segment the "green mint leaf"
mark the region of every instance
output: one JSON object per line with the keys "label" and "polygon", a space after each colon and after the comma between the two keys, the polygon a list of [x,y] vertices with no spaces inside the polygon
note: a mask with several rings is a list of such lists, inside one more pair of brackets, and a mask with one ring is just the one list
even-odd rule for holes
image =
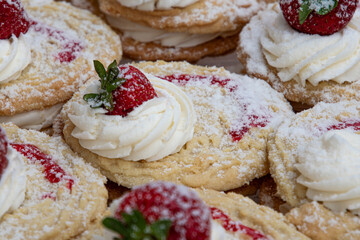
{"label": "green mint leaf", "polygon": [[158,220],[157,222],[153,223],[150,227],[152,231],[152,233],[156,238],[156,240],[166,240],[168,236],[170,228],[172,224],[173,223],[169,220]]}
{"label": "green mint leaf", "polygon": [[[325,15],[329,13],[335,8],[337,7],[338,3],[338,1],[336,0],[334,0],[333,5],[329,5],[321,8],[317,11],[315,12],[320,15]],[[317,0],[320,1],[321,3],[321,0]],[[332,2],[331,0],[330,3]]]}
{"label": "green mint leaf", "polygon": [[91,108],[97,108],[102,107],[103,103],[101,99],[101,94],[91,93],[89,94],[85,94],[83,97],[84,100],[90,104]]}
{"label": "green mint leaf", "polygon": [[[92,61],[94,62],[94,66],[95,70],[100,78],[102,83],[104,80],[105,80],[107,75],[106,72],[105,68],[101,62],[97,60]],[[102,84],[102,89],[103,87],[103,83]]]}
{"label": "green mint leaf", "polygon": [[304,0],[300,7],[299,12],[299,23],[302,24],[303,24],[309,15],[309,14],[314,10],[310,9],[310,4],[309,0]]}
{"label": "green mint leaf", "polygon": [[123,238],[124,239],[131,239],[130,237],[131,233],[129,230],[122,222],[115,218],[110,217],[106,217],[102,222],[105,227],[115,232],[120,234]]}
{"label": "green mint leaf", "polygon": [[103,102],[103,106],[108,110],[111,111],[114,109],[113,98],[111,93],[107,92],[103,92],[101,95],[101,101]]}
{"label": "green mint leaf", "polygon": [[147,224],[146,220],[141,212],[137,210],[134,210],[132,213],[132,214],[134,218],[134,220],[139,228],[143,231],[145,231]]}
{"label": "green mint leaf", "polygon": [[122,78],[117,78],[115,79],[110,82],[109,81],[106,87],[106,91],[111,92],[115,90],[115,89],[121,85],[126,82],[126,79]]}

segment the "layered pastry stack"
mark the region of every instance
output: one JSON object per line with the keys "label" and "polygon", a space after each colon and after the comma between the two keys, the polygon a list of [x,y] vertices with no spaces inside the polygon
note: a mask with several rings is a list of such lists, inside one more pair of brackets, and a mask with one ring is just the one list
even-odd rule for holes
{"label": "layered pastry stack", "polygon": [[[221,239],[359,239],[360,219],[360,138],[360,108],[357,90],[360,73],[360,12],[354,0],[324,1],[282,1],[278,4],[259,1],[209,0],[166,1],[162,0],[120,0],[76,1],[76,5],[90,9],[99,16],[66,3],[49,0],[0,0],[0,166],[0,239],[54,239],[65,240],[155,239],[198,240]],[[236,48],[247,75],[234,74],[222,68],[196,66],[186,62],[166,62],[162,60],[181,60],[196,61],[205,56],[223,54]],[[134,59],[157,60],[120,65],[123,45],[125,55]],[[289,101],[305,104],[310,108],[295,115]],[[110,180],[115,187],[104,186]],[[115,193],[119,198],[108,198]]]}

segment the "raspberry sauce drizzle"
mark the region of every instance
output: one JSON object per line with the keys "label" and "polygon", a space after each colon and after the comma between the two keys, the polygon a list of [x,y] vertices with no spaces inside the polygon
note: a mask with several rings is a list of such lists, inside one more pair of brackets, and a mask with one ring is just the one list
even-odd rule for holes
{"label": "raspberry sauce drizzle", "polygon": [[[160,78],[176,84],[182,85],[186,85],[187,82],[192,81],[208,81],[212,85],[217,85],[224,88],[228,89],[232,93],[234,93],[240,85],[232,84],[231,83],[233,80],[227,78],[210,75],[208,76],[197,75],[179,74],[172,74],[174,75],[161,76],[157,76]],[[244,124],[243,126],[231,129],[229,132],[234,142],[240,141],[244,136],[245,134],[249,132],[251,128],[261,127],[265,127],[269,123],[268,116],[263,115],[261,116],[253,114],[247,116],[243,116],[249,120],[250,124]],[[248,106],[243,106],[244,110]]]}
{"label": "raspberry sauce drizzle", "polygon": [[228,231],[236,233],[236,232],[240,232],[244,233],[249,236],[254,240],[269,240],[268,238],[258,231],[254,229],[245,226],[238,222],[231,220],[229,216],[228,216],[222,211],[221,210],[214,207],[210,207],[211,213],[211,215],[214,220],[218,220],[221,224],[224,229]]}
{"label": "raspberry sauce drizzle", "polygon": [[27,158],[34,163],[40,163],[44,168],[43,173],[45,174],[45,178],[51,183],[57,183],[63,180],[67,181],[66,186],[71,192],[74,181],[69,175],[68,176],[65,172],[54,160],[51,156],[44,153],[37,147],[31,144],[19,144],[11,143],[10,145],[16,150]]}
{"label": "raspberry sauce drizzle", "polygon": [[8,160],[6,154],[7,156],[8,146],[8,142],[5,133],[5,132],[0,126],[0,180],[3,173],[7,167],[8,165]]}
{"label": "raspberry sauce drizzle", "polygon": [[335,124],[334,124],[326,128],[328,129],[325,130],[341,130],[349,128],[353,129],[355,131],[360,131],[360,120],[345,120]]}
{"label": "raspberry sauce drizzle", "polygon": [[57,39],[55,40],[61,41],[62,49],[60,52],[55,55],[55,58],[59,60],[61,64],[62,63],[69,63],[76,59],[78,55],[78,54],[84,47],[82,43],[78,40],[74,39],[71,39],[67,36],[66,36],[65,32],[56,29],[50,26],[33,21],[32,24],[34,27],[35,31],[40,33],[45,34],[52,38]]}

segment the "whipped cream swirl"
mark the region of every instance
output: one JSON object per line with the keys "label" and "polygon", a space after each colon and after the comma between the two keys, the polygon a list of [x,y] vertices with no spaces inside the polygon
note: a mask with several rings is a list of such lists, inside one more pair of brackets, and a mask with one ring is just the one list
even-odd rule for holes
{"label": "whipped cream swirl", "polygon": [[306,195],[309,199],[317,201],[322,201],[324,205],[336,212],[342,212],[349,210],[355,214],[360,214],[360,136],[350,130],[333,130],[326,133],[322,136],[312,141],[302,149],[299,150],[299,155],[298,162],[295,166],[301,174],[298,178],[297,182],[307,187]]}
{"label": "whipped cream swirl", "polygon": [[131,8],[133,8],[144,11],[165,10],[166,10],[174,8],[183,8],[192,4],[200,0],[118,0],[119,3],[124,6]]}
{"label": "whipped cream swirl", "polygon": [[263,24],[265,25],[266,33],[261,39],[261,44],[263,52],[269,65],[277,69],[280,80],[284,82],[295,80],[304,87],[308,80],[312,85],[317,86],[319,82],[332,80],[339,83],[359,81],[360,77],[360,31],[359,27],[360,21],[360,10],[358,9],[350,23],[343,30],[328,36],[313,35],[301,33],[291,28],[284,18],[282,14],[275,10],[269,9],[262,18]]}
{"label": "whipped cream swirl", "polygon": [[8,146],[7,158],[9,162],[7,167],[3,173],[0,180],[0,219],[6,212],[12,211],[16,209],[21,205],[25,198],[26,183],[27,179],[26,176],[26,172],[23,158],[21,154],[20,154],[14,149],[10,146]]}
{"label": "whipped cream swirl", "polygon": [[22,128],[38,130],[40,130],[51,126],[56,116],[57,116],[61,109],[63,105],[63,103],[61,103],[42,110],[35,110],[27,112],[21,113],[11,116],[0,116],[0,121],[1,123],[12,122],[16,125]]}
{"label": "whipped cream swirl", "polygon": [[[131,112],[126,117],[105,115],[106,110],[102,109],[93,109],[84,101],[71,103],[69,117],[75,126],[72,136],[78,139],[81,146],[101,156],[109,158],[121,158],[126,160],[135,161],[144,160],[149,161],[153,161],[161,159],[171,154],[178,152],[185,143],[193,138],[194,126],[196,118],[193,103],[182,90],[173,84],[150,75],[146,75],[154,87],[159,97],[157,97],[145,102]],[[96,92],[99,88],[99,82],[97,81],[88,87],[87,92]]]}
{"label": "whipped cream swirl", "polygon": [[10,81],[15,80],[19,77],[22,71],[27,67],[31,60],[31,49],[28,42],[28,38],[27,34],[20,34],[19,39],[14,35],[9,39],[0,40],[0,83],[5,83]]}
{"label": "whipped cream swirl", "polygon": [[205,43],[214,39],[222,35],[221,33],[209,34],[193,34],[181,32],[167,32],[163,30],[151,28],[128,20],[120,17],[114,17],[107,14],[107,19],[110,25],[122,31],[124,37],[131,38],[139,42],[145,43],[150,42],[154,42],[166,47],[180,47],[184,48],[189,47],[193,47]]}

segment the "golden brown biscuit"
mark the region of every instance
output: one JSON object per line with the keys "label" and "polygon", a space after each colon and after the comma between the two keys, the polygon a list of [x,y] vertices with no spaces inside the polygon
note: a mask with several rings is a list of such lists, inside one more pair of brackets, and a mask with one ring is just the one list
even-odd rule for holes
{"label": "golden brown biscuit", "polygon": [[[140,161],[128,161],[118,158],[111,159],[94,153],[81,146],[78,139],[73,136],[75,127],[69,116],[90,108],[82,98],[88,86],[83,87],[64,108],[61,115],[64,126],[63,132],[65,140],[71,147],[75,151],[101,170],[103,174],[113,181],[126,187],[130,187],[156,180],[162,180],[171,181],[193,187],[204,187],[219,190],[227,190],[239,187],[255,178],[260,177],[268,173],[268,165],[266,157],[266,142],[268,136],[282,119],[293,114],[289,105],[281,96],[262,81],[231,73],[221,68],[210,68],[195,66],[184,62],[170,63],[159,61],[133,64],[146,73],[158,76],[190,76],[189,85],[178,85],[190,98],[193,102],[197,117],[197,121],[193,138],[183,146],[179,152],[154,162]],[[240,122],[240,130],[233,127],[234,122],[236,117],[236,123]],[[75,111],[73,106],[80,106],[84,110]],[[228,88],[217,85],[218,82],[232,87]],[[112,122],[115,116],[109,116]],[[223,101],[226,105],[218,105]]]}
{"label": "golden brown biscuit", "polygon": [[[18,146],[26,146],[26,158],[21,152],[25,166],[27,182],[25,192],[25,199],[19,208],[7,213],[0,218],[0,238],[17,240],[28,239],[73,239],[99,223],[106,211],[107,192],[104,183],[106,179],[95,169],[86,163],[73,152],[69,148],[60,137],[50,137],[44,133],[28,130],[22,130],[12,124],[5,124],[1,126],[6,130],[9,141],[16,150]],[[48,160],[41,158],[36,158],[41,154],[36,152],[32,146],[35,146],[40,151],[49,156]],[[51,174],[56,173],[56,177]]]}
{"label": "golden brown biscuit", "polygon": [[33,23],[27,34],[31,50],[31,62],[22,72],[20,76],[15,80],[0,85],[0,114],[2,121],[11,121],[11,119],[2,117],[10,116],[35,110],[42,110],[63,103],[69,99],[77,88],[91,77],[93,73],[91,70],[93,65],[92,60],[97,59],[109,64],[113,59],[120,59],[122,54],[121,44],[118,36],[100,19],[87,11],[81,10],[66,3],[49,1],[42,3],[35,3],[25,0],[23,2],[25,9]]}

